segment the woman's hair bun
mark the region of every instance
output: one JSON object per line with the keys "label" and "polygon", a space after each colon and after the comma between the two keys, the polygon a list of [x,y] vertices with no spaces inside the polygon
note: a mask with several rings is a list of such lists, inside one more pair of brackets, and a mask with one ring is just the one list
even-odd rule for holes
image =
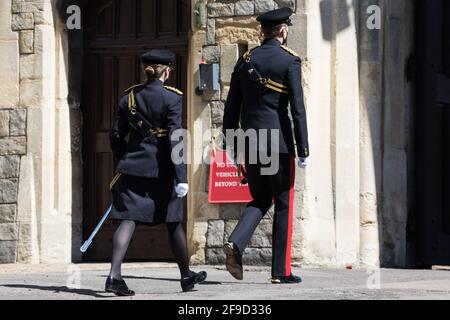
{"label": "woman's hair bun", "polygon": [[164,65],[157,64],[153,64],[151,65],[147,65],[144,70],[146,75],[149,80],[158,79],[163,75],[168,66]]}
{"label": "woman's hair bun", "polygon": [[145,72],[148,77],[154,77],[156,72],[157,71],[153,68],[154,67],[150,65],[145,68]]}

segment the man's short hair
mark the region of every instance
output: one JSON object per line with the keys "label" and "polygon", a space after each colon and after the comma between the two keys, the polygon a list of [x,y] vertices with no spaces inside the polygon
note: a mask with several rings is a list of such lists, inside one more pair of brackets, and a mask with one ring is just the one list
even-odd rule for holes
{"label": "man's short hair", "polygon": [[273,39],[279,37],[280,35],[281,30],[283,26],[288,26],[288,25],[284,23],[274,26],[261,26],[261,31],[265,39]]}

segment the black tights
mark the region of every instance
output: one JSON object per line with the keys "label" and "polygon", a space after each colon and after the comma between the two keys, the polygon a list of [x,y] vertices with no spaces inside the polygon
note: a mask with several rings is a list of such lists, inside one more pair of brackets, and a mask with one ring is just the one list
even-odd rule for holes
{"label": "black tights", "polygon": [[[121,271],[121,266],[128,248],[130,242],[135,230],[136,224],[134,221],[128,220],[123,220],[114,235],[113,242],[113,250],[111,268],[109,276],[115,279],[122,280]],[[170,244],[172,252],[179,267],[181,277],[188,277],[191,273],[189,267],[189,260],[186,235],[181,222],[176,222],[174,223],[167,223]]]}
{"label": "black tights", "polygon": [[177,222],[175,223],[167,223],[168,232],[169,236],[169,240],[172,252],[175,258],[180,270],[181,277],[189,277],[191,273],[189,267],[189,259],[187,243],[186,234],[183,227],[182,223]]}

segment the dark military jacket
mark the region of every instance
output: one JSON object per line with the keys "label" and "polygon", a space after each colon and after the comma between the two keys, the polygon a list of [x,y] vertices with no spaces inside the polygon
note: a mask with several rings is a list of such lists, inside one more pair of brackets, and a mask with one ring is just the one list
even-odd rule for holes
{"label": "dark military jacket", "polygon": [[[134,94],[136,109],[156,128],[167,129],[167,136],[158,138],[154,135],[147,137],[142,136],[130,125],[129,96],[125,95],[120,101],[115,121],[110,132],[110,139],[111,147],[116,157],[120,159],[116,172],[143,177],[158,177],[165,174],[173,174],[177,183],[187,183],[186,164],[176,164],[172,163],[171,152],[178,144],[183,142],[181,138],[175,142],[170,138],[175,130],[181,129],[182,121],[182,93],[174,88],[165,87],[162,81],[155,80],[132,88]],[[183,156],[182,149],[177,155]],[[128,141],[125,139],[129,133]]]}
{"label": "dark military jacket", "polygon": [[[276,39],[263,41],[262,45],[250,51],[250,60],[263,78],[269,79],[276,83],[263,90],[250,79],[244,66],[244,57],[239,58],[232,75],[229,94],[225,106],[223,121],[223,127],[225,135],[227,129],[236,129],[240,127],[244,130],[251,129],[279,129],[279,152],[295,155],[293,134],[294,133],[298,157],[309,157],[309,151],[307,123],[301,79],[301,60],[296,53],[284,46]],[[257,142],[258,150],[267,148],[270,152],[270,133],[266,145],[262,147]],[[293,125],[293,131],[288,111],[289,102]],[[274,88],[279,90],[272,90]]]}

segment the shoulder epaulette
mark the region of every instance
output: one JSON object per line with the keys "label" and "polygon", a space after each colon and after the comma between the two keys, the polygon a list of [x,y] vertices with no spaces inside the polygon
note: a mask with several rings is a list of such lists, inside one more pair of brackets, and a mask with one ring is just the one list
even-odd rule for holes
{"label": "shoulder epaulette", "polygon": [[242,57],[245,59],[247,59],[253,50],[254,50],[260,46],[257,46],[253,48],[248,50]]}
{"label": "shoulder epaulette", "polygon": [[136,84],[138,85],[134,85],[130,87],[124,91],[126,94],[130,93],[132,90],[145,84]]}
{"label": "shoulder epaulette", "polygon": [[170,91],[174,92],[180,95],[183,95],[183,92],[173,87],[167,86],[165,86],[163,87]]}
{"label": "shoulder epaulette", "polygon": [[299,57],[299,55],[293,50],[284,45],[279,46],[284,50],[290,54],[294,56]]}

